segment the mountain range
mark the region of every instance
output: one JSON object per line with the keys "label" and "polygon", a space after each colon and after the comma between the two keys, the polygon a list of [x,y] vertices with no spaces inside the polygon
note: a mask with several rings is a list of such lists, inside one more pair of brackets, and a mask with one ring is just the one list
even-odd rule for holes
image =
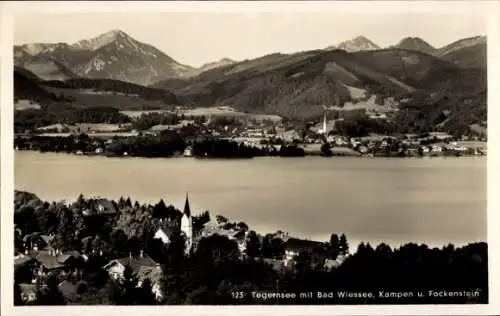
{"label": "mountain range", "polygon": [[[145,85],[163,78],[182,77],[195,70],[195,68],[181,64],[151,45],[139,42],[120,30],[114,30],[87,40],[82,40],[73,44],[62,43],[48,44],[43,43],[22,45],[14,47],[15,65],[28,69],[43,79],[50,80],[58,78],[66,79],[79,77],[116,79]],[[42,59],[54,65],[48,69],[40,64],[36,59]]]}
{"label": "mountain range", "polygon": [[[299,118],[315,117],[324,112],[325,106],[343,108],[363,108],[374,107],[407,109],[393,114],[399,121],[412,131],[416,125],[427,127],[447,129],[463,128],[486,120],[486,36],[480,36],[462,39],[440,48],[435,48],[420,38],[412,37],[405,38],[393,46],[382,48],[367,38],[360,36],[327,48],[288,54],[277,53],[242,61],[236,61],[226,58],[197,68],[182,64],[152,46],[138,41],[121,31],[115,30],[90,39],[71,44],[62,43],[46,44],[28,44],[14,47],[17,83],[26,85],[29,81],[30,94],[40,93],[35,87],[48,88],[84,89],[89,87],[118,92],[141,91],[142,96],[148,95],[171,104],[183,104],[189,106],[231,106],[238,110],[256,113],[278,114],[284,117]],[[98,83],[89,83],[89,79],[109,79]],[[126,82],[150,87],[138,88]],[[66,80],[66,83],[57,83],[53,80]],[[16,88],[18,98],[22,89]]]}

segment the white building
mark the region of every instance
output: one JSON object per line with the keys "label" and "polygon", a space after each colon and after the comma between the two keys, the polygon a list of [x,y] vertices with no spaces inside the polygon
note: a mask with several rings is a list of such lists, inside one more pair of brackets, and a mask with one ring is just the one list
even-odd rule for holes
{"label": "white building", "polygon": [[188,194],[186,194],[186,198],[185,203],[183,215],[181,221],[181,231],[184,235],[186,239],[186,246],[185,248],[186,254],[189,254],[191,251],[193,243],[193,234],[192,219],[189,202],[188,198]]}

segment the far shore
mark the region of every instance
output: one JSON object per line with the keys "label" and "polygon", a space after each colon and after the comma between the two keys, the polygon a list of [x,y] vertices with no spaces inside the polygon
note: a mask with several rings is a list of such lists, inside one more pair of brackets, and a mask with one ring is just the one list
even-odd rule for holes
{"label": "far shore", "polygon": [[52,154],[73,156],[90,157],[121,158],[120,159],[140,158],[145,159],[182,159],[180,158],[199,160],[234,160],[266,158],[285,159],[314,157],[329,158],[338,158],[342,157],[347,158],[353,158],[376,159],[385,158],[400,159],[404,158],[409,159],[440,159],[475,158],[486,158],[486,155],[466,155],[466,154],[458,156],[452,155],[435,155],[413,156],[402,156],[404,157],[393,155],[366,155],[351,153],[347,153],[343,151],[338,151],[332,150],[333,156],[323,156],[318,152],[308,152],[303,156],[294,156],[290,157],[276,156],[266,156],[244,157],[220,157],[206,156],[208,157],[200,156],[187,156],[183,154],[176,154],[166,157],[150,157],[127,155],[114,155],[98,154],[94,152],[79,153],[60,151],[57,152],[53,151],[42,151],[36,150],[16,149],[15,152],[27,152],[45,154]]}

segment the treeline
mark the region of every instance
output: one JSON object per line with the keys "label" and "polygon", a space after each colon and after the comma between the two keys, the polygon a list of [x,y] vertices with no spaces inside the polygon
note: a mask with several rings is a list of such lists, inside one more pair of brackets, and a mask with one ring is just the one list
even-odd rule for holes
{"label": "treeline", "polygon": [[147,157],[170,157],[177,154],[182,154],[191,145],[191,152],[194,157],[215,158],[249,158],[263,156],[302,157],[306,155],[304,150],[296,145],[281,145],[279,149],[271,145],[260,147],[250,146],[230,140],[210,138],[198,139],[194,136],[189,136],[189,130],[184,133],[172,131],[164,131],[156,135],[142,135],[130,137],[114,137],[110,142],[98,137],[90,137],[85,134],[52,137],[36,135],[27,137],[23,136],[14,137],[14,146],[20,150],[37,150],[41,152],[56,152],[90,154],[101,154],[111,156]]}
{"label": "treeline", "polygon": [[39,79],[32,73],[22,68],[16,67],[13,74],[14,82],[13,81],[14,89],[14,103],[21,99],[28,100],[35,102],[42,106],[42,107],[50,104],[54,102],[63,102],[68,100],[62,99],[54,94],[49,92],[39,85]]}
{"label": "treeline", "polygon": [[51,81],[44,81],[43,84],[53,87],[71,89],[92,89],[95,91],[107,91],[126,94],[134,94],[145,100],[156,100],[161,101],[166,104],[176,105],[181,104],[175,94],[165,90],[152,88],[139,85],[133,83],[110,79],[99,79],[77,78],[75,79],[70,79],[63,81],[59,81],[55,80]]}
{"label": "treeline", "polygon": [[[355,252],[337,265],[327,266],[323,264],[325,258],[333,260],[348,253],[349,245],[346,236],[333,234],[328,242],[320,243],[310,252],[301,252],[295,257],[291,266],[283,266],[285,241],[275,234],[268,234],[262,239],[245,225],[238,225],[241,230],[248,232],[246,239],[246,256],[242,256],[236,242],[218,234],[201,238],[190,256],[185,256],[183,235],[173,234],[169,246],[151,237],[162,218],[178,221],[181,212],[161,201],[155,205],[142,205],[127,198],[111,203],[119,210],[115,217],[99,216],[83,217],[80,213],[92,206],[92,200],[81,196],[69,206],[59,203],[43,202],[31,194],[15,192],[15,251],[23,252],[22,235],[39,232],[53,235],[54,245],[63,249],[79,250],[86,253],[90,250],[102,251],[101,255],[90,255],[79,281],[80,292],[73,304],[114,304],[118,305],[187,304],[215,305],[224,304],[321,304],[455,304],[488,302],[488,260],[486,243],[477,243],[458,248],[450,244],[440,249],[410,243],[394,249],[383,243],[375,247],[367,243],[360,243]],[[160,303],[152,299],[150,281],[140,287],[136,286],[138,276],[126,269],[123,282],[112,281],[102,268],[109,260],[137,253],[140,249],[160,264],[163,272],[159,285],[164,295]],[[41,299],[34,304],[56,305],[65,303],[54,281],[49,277],[45,289],[40,288]],[[379,291],[392,292],[412,291],[425,293],[424,297],[379,298]],[[254,297],[251,292],[270,293],[295,293],[295,299],[267,299]],[[479,295],[449,297],[428,295],[429,291],[475,292]],[[374,293],[374,298],[342,298],[337,294],[342,291],[353,293]],[[21,304],[18,285],[28,276],[15,274],[15,301]],[[195,218],[197,228],[208,222],[210,216],[206,213]],[[331,298],[317,299],[316,292],[333,293]],[[313,298],[300,297],[299,293],[314,292]]]}
{"label": "treeline", "polygon": [[56,124],[62,124],[71,125],[77,123],[97,123],[122,124],[131,122],[130,117],[121,114],[119,110],[111,107],[103,107],[81,108],[66,107],[56,111],[48,108],[36,109],[29,109],[21,111],[16,111],[14,118],[14,133],[23,133],[27,131],[33,131],[40,127]]}

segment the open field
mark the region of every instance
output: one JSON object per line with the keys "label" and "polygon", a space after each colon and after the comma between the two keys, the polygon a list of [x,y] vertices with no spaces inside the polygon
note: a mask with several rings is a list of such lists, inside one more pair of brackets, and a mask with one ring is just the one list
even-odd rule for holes
{"label": "open field", "polygon": [[57,88],[53,87],[43,86],[46,90],[58,96],[62,93],[66,97],[70,97],[75,99],[74,103],[76,106],[89,107],[112,107],[120,109],[147,110],[145,109],[160,109],[168,106],[159,101],[149,100],[144,100],[136,95],[130,95],[114,92],[102,91],[98,92],[90,90]]}
{"label": "open field", "polygon": [[174,110],[153,110],[137,111],[125,110],[120,112],[132,118],[137,118],[143,114],[156,113],[176,113],[179,115],[192,116],[196,116],[229,117],[238,117],[250,119],[254,119],[258,121],[266,120],[270,120],[274,122],[278,122],[282,120],[281,116],[276,115],[256,114],[246,113],[237,111],[229,107],[202,107],[198,108],[181,110],[172,111]]}
{"label": "open field", "polygon": [[[89,133],[88,135],[89,137],[102,138],[111,138],[116,136],[119,137],[130,137],[137,136],[140,134],[137,132],[102,132],[98,133]],[[40,133],[42,134],[38,134],[38,136],[49,137],[67,137],[71,135],[71,133]]]}
{"label": "open field", "polygon": [[120,125],[118,124],[109,124],[101,123],[97,124],[89,123],[77,123],[74,125],[82,130],[98,131],[103,132],[112,132],[120,130]]}
{"label": "open field", "polygon": [[329,107],[330,110],[342,111],[359,110],[363,109],[368,111],[372,111],[381,113],[394,112],[398,111],[397,104],[393,98],[388,98],[384,99],[383,105],[376,104],[375,99],[376,101],[376,95],[371,95],[368,99],[364,100],[360,100],[353,102],[346,102],[343,107],[333,106]]}

